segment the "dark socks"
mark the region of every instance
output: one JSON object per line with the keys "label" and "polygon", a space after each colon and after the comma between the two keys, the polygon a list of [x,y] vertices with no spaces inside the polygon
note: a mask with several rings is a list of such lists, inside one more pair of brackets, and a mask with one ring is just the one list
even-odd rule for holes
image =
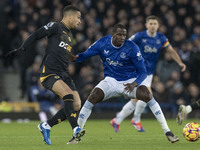
{"label": "dark socks", "polygon": [[75,112],[73,104],[73,96],[74,95],[70,94],[63,97],[64,104],[63,108],[56,113],[52,118],[48,119],[47,123],[52,127],[57,124],[67,119],[68,119],[72,128],[72,129],[76,127],[77,125],[78,127],[77,120],[77,112]]}
{"label": "dark socks", "polygon": [[78,126],[77,122],[76,113],[74,109],[73,102],[73,95],[71,94],[67,94],[69,95],[65,95],[63,98],[64,104],[64,111],[67,118],[70,123],[70,124],[72,128],[72,129],[76,127],[77,126]]}
{"label": "dark socks", "polygon": [[49,119],[48,119],[47,123],[52,127],[57,124],[67,119],[63,108],[59,110],[54,116]]}
{"label": "dark socks", "polygon": [[195,102],[196,103],[191,104],[192,110],[199,109],[200,109],[200,99]]}
{"label": "dark socks", "polygon": [[72,129],[76,127],[77,125],[78,127],[77,120],[76,115],[77,117],[75,110],[74,112],[73,101],[64,101],[64,110],[65,114],[67,117],[67,118],[69,121],[71,125]]}

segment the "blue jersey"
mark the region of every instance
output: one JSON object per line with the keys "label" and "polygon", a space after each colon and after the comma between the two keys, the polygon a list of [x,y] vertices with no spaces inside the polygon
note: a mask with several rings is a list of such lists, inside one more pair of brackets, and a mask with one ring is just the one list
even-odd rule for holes
{"label": "blue jersey", "polygon": [[142,55],[144,59],[146,68],[147,70],[147,74],[149,75],[154,73],[158,59],[162,46],[163,47],[167,48],[170,44],[166,36],[159,32],[157,32],[155,37],[151,37],[147,34],[147,30],[145,31],[139,32],[130,37],[129,40],[130,40],[136,43],[140,49]]}
{"label": "blue jersey", "polygon": [[125,40],[124,44],[120,47],[115,47],[112,43],[112,37],[113,36],[109,35],[103,37],[97,41],[92,45],[83,53],[78,54],[79,56],[76,61],[77,62],[81,62],[88,58],[92,56],[99,55],[103,63],[104,71],[104,77],[108,77],[106,76],[112,77],[119,81],[123,81],[127,80],[131,78],[137,78],[136,81],[138,85],[146,78],[147,74],[146,69],[144,64],[144,60],[137,45],[129,40]]}

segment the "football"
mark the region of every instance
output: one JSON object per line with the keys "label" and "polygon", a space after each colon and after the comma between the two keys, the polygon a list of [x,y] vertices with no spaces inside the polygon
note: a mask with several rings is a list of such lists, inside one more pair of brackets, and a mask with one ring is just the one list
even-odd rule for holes
{"label": "football", "polygon": [[187,123],[183,129],[183,136],[184,136],[186,140],[193,142],[198,140],[199,139],[200,125],[198,123],[192,122],[191,123]]}

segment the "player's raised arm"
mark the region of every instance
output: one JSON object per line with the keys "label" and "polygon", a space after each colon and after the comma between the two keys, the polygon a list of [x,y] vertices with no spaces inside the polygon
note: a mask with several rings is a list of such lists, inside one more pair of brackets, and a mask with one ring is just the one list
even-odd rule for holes
{"label": "player's raised arm", "polygon": [[11,51],[6,54],[6,57],[11,57],[17,54],[22,51],[25,51],[33,42],[42,38],[46,36],[48,36],[52,34],[53,32],[54,34],[55,28],[55,23],[51,22],[46,25],[38,29],[34,32],[24,41],[20,47]]}

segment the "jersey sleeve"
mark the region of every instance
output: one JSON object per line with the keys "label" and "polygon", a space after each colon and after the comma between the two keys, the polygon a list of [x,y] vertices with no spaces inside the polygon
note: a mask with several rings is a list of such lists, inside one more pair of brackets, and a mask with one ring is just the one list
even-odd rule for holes
{"label": "jersey sleeve", "polygon": [[144,62],[144,60],[142,56],[138,46],[135,44],[136,45],[132,48],[135,48],[131,50],[132,52],[132,57],[133,55],[132,61],[134,64],[137,71],[138,75],[137,79],[134,81],[138,84],[136,85],[140,85],[145,78],[147,77],[147,73],[146,68]]}
{"label": "jersey sleeve", "polygon": [[49,22],[47,25],[43,26],[44,30],[45,28],[46,36],[49,36],[56,32],[58,29],[57,23],[53,22]]}
{"label": "jersey sleeve", "polygon": [[21,47],[22,47],[26,50],[33,42],[42,38],[46,36],[49,36],[55,32],[57,28],[56,29],[56,24],[52,22],[51,22],[46,25],[38,29],[29,36],[24,42]]}
{"label": "jersey sleeve", "polygon": [[165,48],[167,48],[170,44],[166,36],[164,35],[162,35],[162,44],[164,45],[161,45]]}
{"label": "jersey sleeve", "polygon": [[138,33],[137,33],[133,35],[128,39],[131,41],[136,43],[138,40]]}
{"label": "jersey sleeve", "polygon": [[101,39],[97,41],[90,46],[85,52],[81,53],[78,54],[79,57],[77,58],[76,62],[81,62],[92,56],[99,55],[100,55],[101,45],[102,44]]}

